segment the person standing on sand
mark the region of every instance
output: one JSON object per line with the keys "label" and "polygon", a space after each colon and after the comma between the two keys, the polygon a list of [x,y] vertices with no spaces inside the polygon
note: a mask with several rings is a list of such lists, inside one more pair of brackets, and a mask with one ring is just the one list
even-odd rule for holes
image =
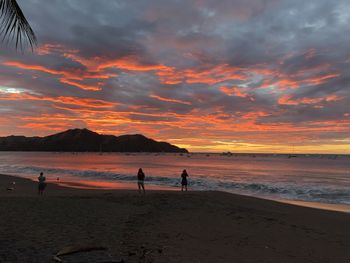
{"label": "person standing on sand", "polygon": [[143,191],[143,194],[145,194],[144,182],[145,176],[145,175],[142,169],[143,168],[139,168],[137,176],[138,184],[138,189],[140,194],[141,192],[141,187]]}
{"label": "person standing on sand", "polygon": [[39,178],[38,176],[38,193],[39,195],[43,195],[44,190],[46,186],[46,178],[41,171]]}
{"label": "person standing on sand", "polygon": [[187,177],[189,176],[186,170],[187,169],[184,169],[181,175],[182,180],[181,181],[181,186],[182,184],[181,191],[185,190],[184,189],[184,187],[186,192],[187,190],[187,184],[188,186]]}

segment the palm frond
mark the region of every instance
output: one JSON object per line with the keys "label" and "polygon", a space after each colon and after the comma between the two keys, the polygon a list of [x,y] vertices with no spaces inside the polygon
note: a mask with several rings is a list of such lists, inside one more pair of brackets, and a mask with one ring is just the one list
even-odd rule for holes
{"label": "palm frond", "polygon": [[0,36],[2,36],[2,40],[3,42],[7,40],[7,42],[11,41],[15,41],[16,49],[20,48],[23,49],[25,40],[28,43],[32,49],[36,45],[37,41],[36,37],[30,25],[24,15],[16,0],[0,0]]}

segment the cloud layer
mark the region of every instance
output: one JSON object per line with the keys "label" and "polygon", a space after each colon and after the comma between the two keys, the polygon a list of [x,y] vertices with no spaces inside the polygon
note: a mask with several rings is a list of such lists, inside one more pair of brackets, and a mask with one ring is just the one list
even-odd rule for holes
{"label": "cloud layer", "polygon": [[202,0],[162,1],[56,0],[48,1],[28,0],[18,1],[39,38],[39,46],[34,52],[18,53],[10,46],[1,46],[0,59],[0,136],[12,134],[44,135],[72,127],[87,127],[99,132],[112,134],[141,133],[159,140],[166,140],[194,151],[263,151],[288,152],[293,144],[297,151],[350,153],[350,73],[348,69],[350,61],[350,26],[350,4],[345,0],[328,1],[324,0],[301,1],[253,0],[216,1]]}

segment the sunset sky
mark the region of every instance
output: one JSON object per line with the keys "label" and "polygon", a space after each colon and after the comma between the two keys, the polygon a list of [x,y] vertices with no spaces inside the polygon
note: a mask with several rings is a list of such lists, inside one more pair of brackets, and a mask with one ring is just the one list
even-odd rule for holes
{"label": "sunset sky", "polygon": [[72,128],[88,128],[100,133],[117,135],[141,133],[148,137],[169,142],[192,151],[273,152],[341,153],[350,153],[350,0],[226,0],[222,1],[196,0],[134,0],[18,0],[38,39],[38,47],[33,51],[20,52],[10,45],[0,45],[0,136],[15,135],[46,135]]}

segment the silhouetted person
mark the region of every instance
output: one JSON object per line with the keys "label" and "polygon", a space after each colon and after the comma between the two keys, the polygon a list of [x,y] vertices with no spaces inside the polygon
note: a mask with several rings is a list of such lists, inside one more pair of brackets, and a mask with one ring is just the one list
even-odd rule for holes
{"label": "silhouetted person", "polygon": [[39,178],[38,176],[38,193],[39,195],[43,195],[44,190],[46,186],[46,178],[41,171]]}
{"label": "silhouetted person", "polygon": [[138,171],[137,177],[138,181],[138,188],[140,194],[141,192],[141,190],[142,188],[144,195],[145,193],[144,183],[145,175],[142,169],[140,168]]}
{"label": "silhouetted person", "polygon": [[184,189],[184,187],[186,192],[187,190],[187,184],[188,186],[187,177],[189,176],[186,170],[187,169],[184,169],[181,175],[182,180],[181,181],[181,186],[182,184],[181,191],[185,190]]}

